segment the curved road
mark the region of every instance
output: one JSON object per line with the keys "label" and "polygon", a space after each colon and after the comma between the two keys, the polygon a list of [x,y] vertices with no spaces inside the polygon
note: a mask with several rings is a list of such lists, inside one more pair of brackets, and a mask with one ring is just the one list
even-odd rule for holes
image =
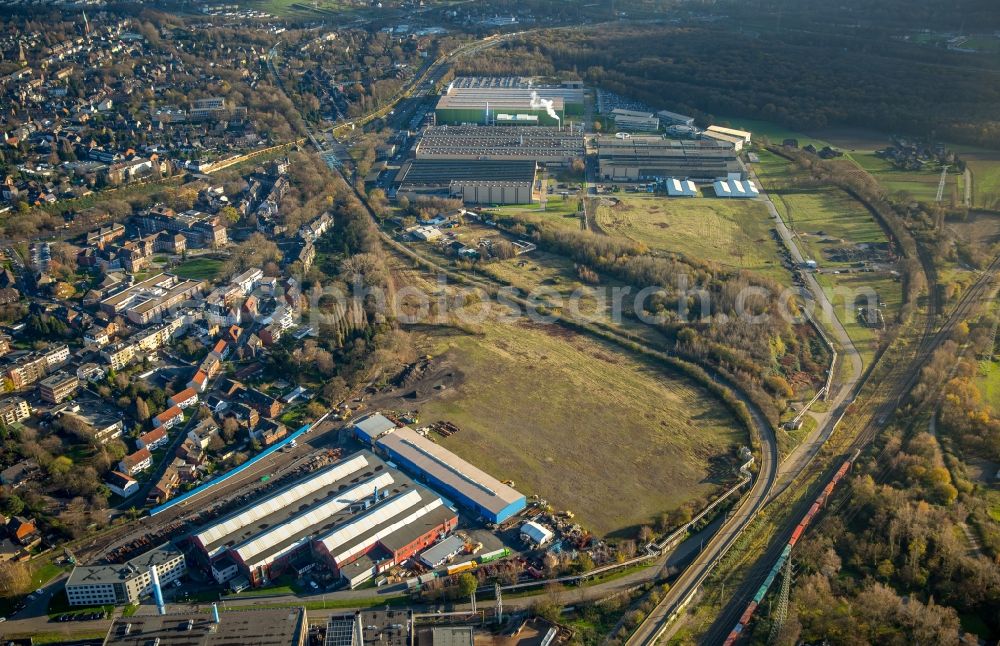
{"label": "curved road", "polygon": [[[832,304],[812,272],[802,271],[801,275],[817,307],[819,316],[813,316],[821,323],[826,323],[832,330],[837,345],[838,359],[849,362],[850,376],[840,384],[830,401],[830,409],[828,413],[813,414],[818,420],[817,426],[782,462],[777,483],[770,499],[775,499],[812,460],[832,434],[859,390],[864,366],[857,349],[842,323],[836,315]],[[751,167],[751,177],[762,190],[758,200],[763,201],[768,209],[780,237],[795,263],[801,267],[805,261],[792,232],[787,227],[757,177],[755,170]],[[838,366],[831,366],[832,371]]]}
{"label": "curved road", "polygon": [[[765,459],[771,458],[776,472],[773,477],[759,477],[746,501],[709,542],[703,551],[688,567],[677,580],[661,602],[639,627],[626,643],[630,646],[654,644],[665,632],[674,618],[693,597],[702,583],[761,509],[785,489],[811,462],[820,449],[833,433],[847,409],[853,401],[860,386],[863,366],[859,353],[841,322],[834,314],[833,306],[811,272],[802,272],[804,281],[821,314],[827,314],[826,321],[832,329],[838,346],[838,355],[850,363],[850,376],[839,385],[832,399],[830,412],[818,415],[817,428],[806,438],[779,464],[776,446],[772,443],[762,459],[761,474],[765,472]],[[765,203],[781,239],[795,262],[800,266],[805,262],[792,234],[785,225],[766,192],[762,191],[759,199]],[[760,185],[755,173],[751,170],[752,178]]]}
{"label": "curved road", "polygon": [[[758,476],[754,482],[749,493],[733,514],[712,538],[702,552],[677,580],[662,601],[627,643],[653,643],[669,622],[670,618],[688,602],[722,556],[731,548],[742,532],[767,502],[778,476],[779,458],[776,439],[771,426],[763,415],[742,392],[726,384],[747,407],[753,419],[762,447]],[[427,266],[466,283],[477,284],[491,294],[498,287],[480,278],[454,272],[426,258],[379,230],[383,241],[397,251]],[[582,328],[604,339],[626,345],[636,345],[634,340],[595,325],[573,325]],[[347,182],[375,222],[375,216],[362,193],[349,181]],[[643,354],[669,361],[674,358],[663,352],[643,347]],[[527,307],[535,307],[533,303],[514,297],[511,301]],[[323,152],[310,130],[307,135],[319,151]],[[821,289],[817,291],[817,300],[826,299]],[[434,65],[423,72],[424,77],[431,75]],[[446,61],[439,58],[435,65],[444,65]],[[488,46],[493,43],[488,42],[480,43]]]}
{"label": "curved road", "polygon": [[759,474],[746,498],[733,516],[728,519],[703,550],[676,580],[661,602],[632,635],[626,644],[653,644],[668,626],[675,615],[686,606],[715,565],[733,545],[743,530],[764,506],[777,478],[778,455],[776,443],[768,423],[755,408],[750,408],[759,428],[767,429],[771,436],[767,441],[762,437],[763,447]]}

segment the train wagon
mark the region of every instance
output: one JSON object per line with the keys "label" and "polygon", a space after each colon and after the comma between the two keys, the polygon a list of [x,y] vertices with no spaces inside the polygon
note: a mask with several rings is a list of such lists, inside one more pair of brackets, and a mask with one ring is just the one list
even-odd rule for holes
{"label": "train wagon", "polygon": [[790,557],[791,549],[801,537],[806,528],[832,493],[837,484],[847,473],[860,454],[860,449],[855,449],[849,459],[844,462],[821,492],[809,510],[796,527],[782,552],[738,622],[729,634],[724,642],[724,646],[733,646],[741,635],[775,579],[778,572]]}

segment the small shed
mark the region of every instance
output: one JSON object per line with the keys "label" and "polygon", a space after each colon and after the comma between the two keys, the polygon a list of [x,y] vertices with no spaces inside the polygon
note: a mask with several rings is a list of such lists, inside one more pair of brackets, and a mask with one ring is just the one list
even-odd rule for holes
{"label": "small shed", "polygon": [[374,413],[363,418],[355,423],[354,430],[355,436],[361,441],[369,445],[373,445],[379,438],[390,433],[396,429],[396,424],[380,413]]}
{"label": "small shed", "polygon": [[452,535],[439,542],[426,550],[420,556],[420,561],[432,569],[440,566],[463,551],[465,544],[464,540],[460,536]]}

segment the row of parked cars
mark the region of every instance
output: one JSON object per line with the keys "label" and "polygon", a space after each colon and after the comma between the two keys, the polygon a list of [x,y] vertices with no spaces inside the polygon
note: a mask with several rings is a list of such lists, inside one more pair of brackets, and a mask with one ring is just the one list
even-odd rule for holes
{"label": "row of parked cars", "polygon": [[93,620],[106,619],[110,615],[105,611],[96,611],[98,612],[82,613],[72,613],[62,614],[54,617],[50,620],[60,622]]}

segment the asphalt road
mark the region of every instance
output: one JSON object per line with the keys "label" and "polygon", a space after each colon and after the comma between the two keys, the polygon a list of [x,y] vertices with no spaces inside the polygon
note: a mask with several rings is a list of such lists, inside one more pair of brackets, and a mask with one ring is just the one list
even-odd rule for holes
{"label": "asphalt road", "polygon": [[[849,362],[850,376],[837,386],[836,393],[831,400],[830,412],[817,415],[817,428],[779,464],[776,444],[772,443],[765,447],[760,472],[748,498],[737,511],[709,541],[704,550],[685,570],[662,601],[640,626],[628,641],[628,645],[653,644],[665,633],[671,621],[691,600],[702,583],[760,509],[788,486],[794,478],[806,468],[833,432],[848,406],[853,402],[862,374],[863,365],[859,353],[842,324],[835,316],[830,316],[828,322],[833,331],[841,359]],[[766,204],[780,237],[796,263],[802,266],[804,259],[791,232],[786,227],[768,196],[763,191],[759,199]],[[803,272],[804,281],[821,314],[834,312],[832,304],[811,273]],[[758,419],[758,427],[769,427],[766,420]],[[757,410],[751,409],[757,418]],[[753,179],[759,183],[754,173]]]}
{"label": "asphalt road", "polygon": [[[849,406],[855,399],[863,372],[863,362],[852,340],[838,317],[826,294],[811,272],[805,271],[800,273],[816,305],[816,320],[826,323],[832,331],[837,345],[838,361],[849,363],[849,376],[842,382],[833,384],[835,392],[829,402],[828,413],[811,413],[817,420],[817,427],[790,454],[783,459],[779,469],[778,480],[769,499],[774,498],[786,488],[797,475],[805,469],[832,434]],[[766,192],[762,191],[759,199],[765,203],[781,239],[797,265],[802,266],[805,260],[792,233],[786,226]],[[755,172],[751,167],[751,178],[761,187]]]}

